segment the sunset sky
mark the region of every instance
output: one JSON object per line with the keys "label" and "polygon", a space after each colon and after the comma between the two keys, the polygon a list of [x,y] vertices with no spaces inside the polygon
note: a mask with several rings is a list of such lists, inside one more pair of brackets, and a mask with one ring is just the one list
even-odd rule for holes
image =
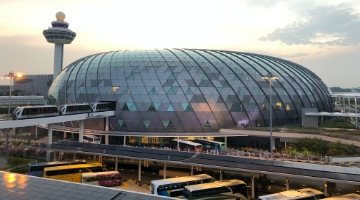
{"label": "sunset sky", "polygon": [[[0,0],[0,75],[6,75],[11,71],[27,74],[53,74],[53,64],[54,44],[47,43],[41,31],[50,27],[57,11],[63,11],[66,15],[66,21],[70,23],[70,29],[76,32],[77,36],[71,45],[65,45],[64,66],[80,58],[90,54],[115,50],[136,49],[173,48],[192,48],[230,50],[263,54],[278,57],[292,61],[304,66],[316,73],[328,86],[353,87],[360,87],[360,0],[222,0],[102,0],[61,0],[46,1],[42,0]],[[9,82],[1,80],[0,84],[5,85]]]}

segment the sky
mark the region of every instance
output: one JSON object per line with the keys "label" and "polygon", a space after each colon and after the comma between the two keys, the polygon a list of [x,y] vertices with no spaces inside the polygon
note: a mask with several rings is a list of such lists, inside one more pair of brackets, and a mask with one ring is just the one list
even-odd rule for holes
{"label": "sky", "polygon": [[[91,54],[116,50],[137,49],[188,48],[227,50],[256,53],[282,58],[299,64],[309,69],[318,75],[328,87],[338,86],[347,88],[360,86],[360,0],[354,0],[174,0],[33,0],[0,0],[0,75],[5,75],[11,71],[24,74],[53,74],[53,68],[54,44],[48,43],[41,32],[51,26],[51,21],[56,20],[55,15],[58,11],[64,12],[66,16],[65,20],[70,24],[69,28],[77,34],[73,42],[65,46],[64,55],[64,67],[77,59]],[[0,85],[9,84],[7,80],[0,80]]]}

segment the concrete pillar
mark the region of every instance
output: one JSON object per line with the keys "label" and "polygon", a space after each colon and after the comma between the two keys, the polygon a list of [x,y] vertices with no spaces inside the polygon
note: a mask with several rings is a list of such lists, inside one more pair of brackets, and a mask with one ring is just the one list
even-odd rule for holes
{"label": "concrete pillar", "polygon": [[350,96],[348,99],[348,112],[350,113],[351,108],[350,105]]}
{"label": "concrete pillar", "polygon": [[[355,113],[357,114],[358,113],[357,110],[357,98],[354,99],[355,103]],[[357,130],[358,126],[358,124],[357,126],[358,122],[358,118],[356,116],[355,119],[355,125]]]}
{"label": "concrete pillar", "polygon": [[108,145],[109,143],[109,135],[105,135],[105,144]]}
{"label": "concrete pillar", "polygon": [[274,152],[275,148],[276,150],[275,145],[275,138],[273,136],[271,141],[272,143],[272,149],[273,147],[272,152]]}
{"label": "concrete pillar", "polygon": [[179,138],[178,136],[177,146],[177,150],[180,150],[179,145]]}
{"label": "concrete pillar", "polygon": [[224,139],[225,143],[225,151],[227,151],[227,137],[226,135]]}
{"label": "concrete pillar", "polygon": [[83,142],[84,128],[84,122],[85,121],[81,120],[79,122],[79,136],[78,140],[79,142]]}
{"label": "concrete pillar", "polygon": [[67,132],[64,132],[64,134],[63,138],[66,139],[67,137]]}
{"label": "concrete pillar", "polygon": [[122,145],[126,146],[126,136],[122,136],[124,137],[124,144]]}
{"label": "concrete pillar", "polygon": [[290,179],[286,178],[286,185],[285,183],[286,187],[286,191],[290,190],[289,189],[289,180]]}
{"label": "concrete pillar", "polygon": [[327,196],[328,196],[328,189],[327,182],[324,182],[324,195]]}
{"label": "concrete pillar", "polygon": [[251,180],[251,198],[254,199],[255,197],[255,177],[254,179],[255,175],[253,174],[252,173]]}
{"label": "concrete pillar", "polygon": [[141,160],[139,160],[138,169],[138,182],[141,182]]}
{"label": "concrete pillar", "polygon": [[116,157],[115,160],[115,171],[118,171],[118,157]]}
{"label": "concrete pillar", "polygon": [[190,175],[193,176],[193,166],[191,166],[191,171]]}
{"label": "concrete pillar", "polygon": [[56,151],[54,151],[53,154],[53,161],[56,161]]}
{"label": "concrete pillar", "polygon": [[[47,148],[50,148],[52,143],[52,129],[53,125],[51,124],[49,124],[48,127],[48,133],[47,144]],[[46,161],[50,162],[51,160],[51,150],[46,150]]]}
{"label": "concrete pillar", "polygon": [[109,131],[109,117],[106,117],[105,120],[105,131]]}
{"label": "concrete pillar", "polygon": [[35,127],[35,137],[37,140],[38,131],[38,127],[36,125]]}
{"label": "concrete pillar", "polygon": [[220,174],[220,181],[224,180],[223,179],[223,172],[221,168],[219,172]]}
{"label": "concrete pillar", "polygon": [[163,175],[163,179],[166,179],[166,169],[167,167],[165,162],[164,164]]}

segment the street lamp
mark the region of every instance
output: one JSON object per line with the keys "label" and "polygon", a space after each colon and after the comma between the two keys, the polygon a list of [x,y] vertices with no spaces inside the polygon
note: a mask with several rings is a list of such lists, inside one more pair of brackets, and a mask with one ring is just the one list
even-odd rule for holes
{"label": "street lamp", "polygon": [[270,90],[270,109],[269,107],[270,111],[270,144],[271,158],[273,158],[273,150],[272,133],[272,80],[276,80],[279,78],[277,77],[273,74],[272,73],[268,73],[267,75],[262,77],[263,80],[269,80]]}
{"label": "street lamp", "polygon": [[[9,72],[9,74],[8,75],[4,75],[5,78],[10,79],[9,94],[8,111],[7,119],[9,119],[10,115],[11,100],[12,92],[13,79],[16,78],[21,78],[22,76],[23,75],[19,73],[17,74],[12,73],[14,72]],[[8,152],[9,152],[8,146],[9,132],[10,132],[9,129],[7,129],[6,134],[6,145],[5,143],[6,156],[8,156]]]}

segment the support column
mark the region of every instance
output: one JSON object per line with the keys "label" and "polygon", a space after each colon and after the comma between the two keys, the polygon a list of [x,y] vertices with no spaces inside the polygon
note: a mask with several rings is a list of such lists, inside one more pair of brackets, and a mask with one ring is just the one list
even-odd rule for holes
{"label": "support column", "polygon": [[251,178],[252,176],[251,181],[251,198],[254,199],[255,197],[255,180],[254,176],[256,175],[252,174]]}
{"label": "support column", "polygon": [[221,168],[219,172],[220,174],[220,181],[222,181],[223,177],[223,172]]}
{"label": "support column", "polygon": [[[50,124],[48,126],[48,131],[47,146],[46,144],[47,148],[50,148],[52,143],[52,126],[54,125]],[[51,160],[51,150],[46,150],[46,161],[50,162]]]}
{"label": "support column", "polygon": [[163,175],[163,179],[166,179],[166,169],[167,167],[165,162],[164,164]]}
{"label": "support column", "polygon": [[272,145],[271,145],[273,149],[272,150],[273,153],[275,149],[276,151],[275,143],[275,139],[273,136],[271,141]]}
{"label": "support column", "polygon": [[109,143],[109,135],[105,135],[105,144],[108,145]]}
{"label": "support column", "polygon": [[105,117],[105,131],[109,131],[109,117]]}
{"label": "support column", "polygon": [[351,110],[350,103],[350,96],[348,99],[348,112],[349,114]]}
{"label": "support column", "polygon": [[328,185],[327,187],[327,182],[324,182],[324,194],[327,198],[328,194],[328,187],[327,189]]}
{"label": "support column", "polygon": [[179,138],[178,136],[177,146],[177,150],[181,150],[179,148]]}
{"label": "support column", "polygon": [[141,182],[141,160],[139,160],[138,169],[138,182]]}
{"label": "support column", "polygon": [[56,151],[54,151],[53,154],[53,161],[56,161]]}
{"label": "support column", "polygon": [[79,122],[79,136],[78,140],[79,142],[83,142],[84,127],[84,122],[85,121],[81,120]]}
{"label": "support column", "polygon": [[35,137],[37,140],[38,131],[38,127],[36,125],[35,127]]}
{"label": "support column", "polygon": [[226,135],[224,140],[225,142],[225,150],[227,153],[227,136]]}
{"label": "support column", "polygon": [[193,176],[193,166],[191,166],[191,170],[190,175]]}
{"label": "support column", "polygon": [[124,144],[122,145],[126,146],[126,136],[122,136],[124,137]]}
{"label": "support column", "polygon": [[63,138],[66,139],[67,137],[67,132],[64,132],[64,134]]}
{"label": "support column", "polygon": [[[357,110],[357,98],[354,99],[355,103],[355,113],[357,114],[358,113]],[[358,122],[358,118],[356,116],[355,119],[355,125],[357,130],[358,126],[358,124],[357,126]]]}
{"label": "support column", "polygon": [[290,179],[286,178],[286,185],[285,183],[286,187],[286,191],[290,190],[289,189],[289,180]]}
{"label": "support column", "polygon": [[115,160],[115,171],[118,171],[118,157],[116,157]]}

